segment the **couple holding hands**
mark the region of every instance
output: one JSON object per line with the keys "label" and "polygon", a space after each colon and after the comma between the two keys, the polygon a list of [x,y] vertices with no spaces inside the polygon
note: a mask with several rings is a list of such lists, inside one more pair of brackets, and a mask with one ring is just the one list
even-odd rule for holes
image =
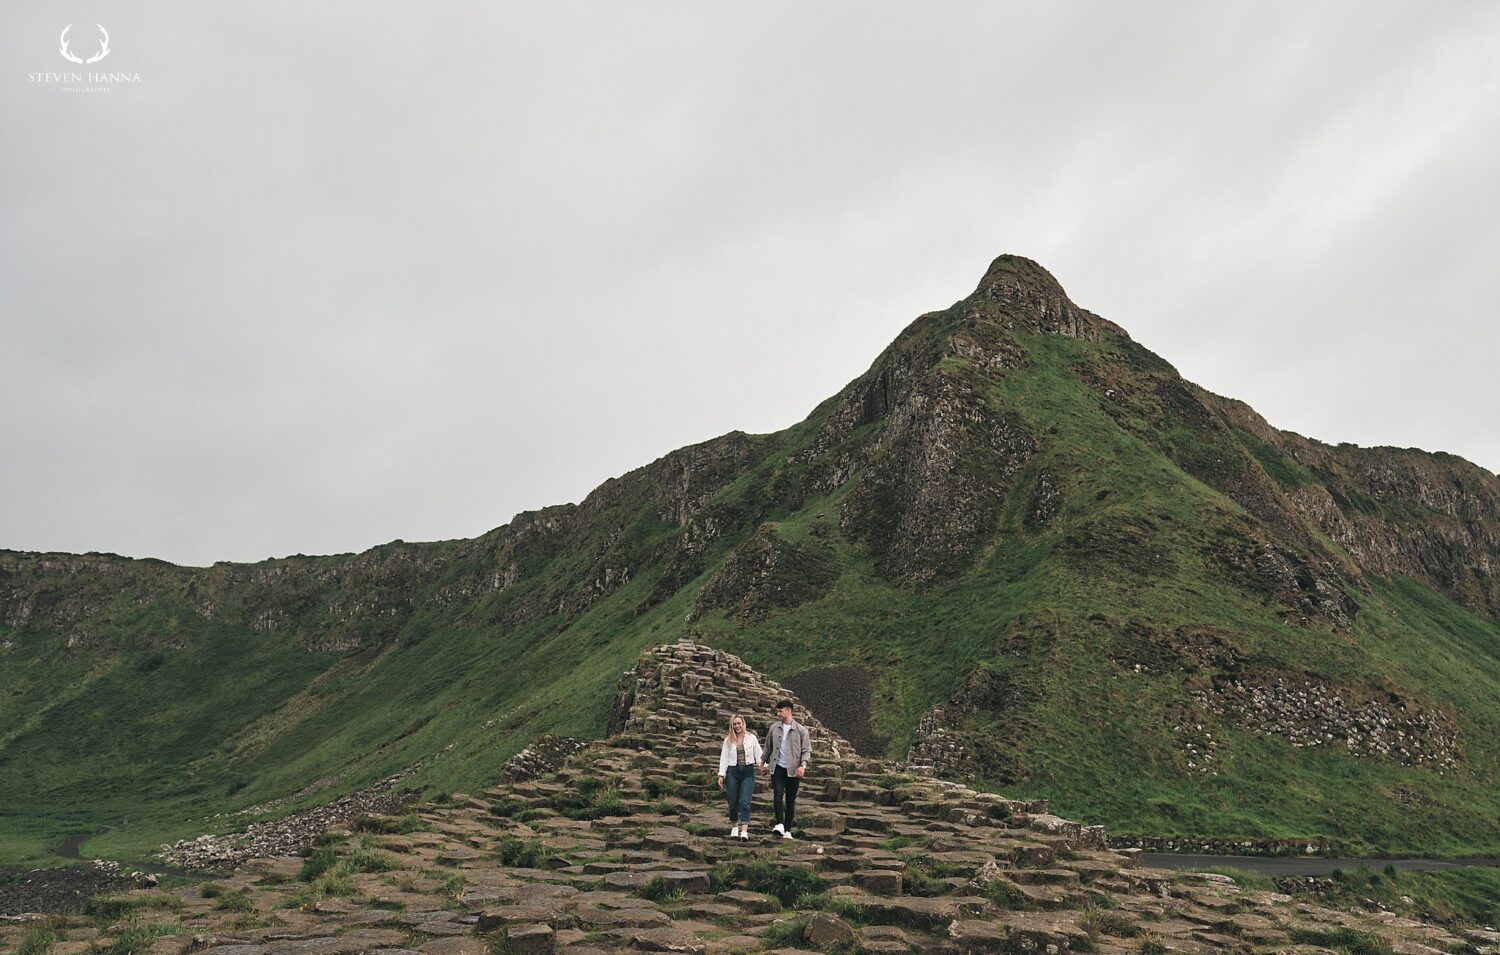
{"label": "couple holding hands", "polygon": [[730,838],[749,839],[748,828],[756,772],[770,772],[773,791],[773,805],[776,824],[772,831],[785,839],[792,839],[793,820],[796,797],[810,754],[810,739],[808,729],[794,719],[792,701],[783,698],[776,705],[777,721],[772,724],[767,733],[768,749],[763,749],[755,734],[748,732],[743,717],[736,715],[730,718],[728,732],[723,740],[718,772],[718,785],[726,791],[730,823]]}

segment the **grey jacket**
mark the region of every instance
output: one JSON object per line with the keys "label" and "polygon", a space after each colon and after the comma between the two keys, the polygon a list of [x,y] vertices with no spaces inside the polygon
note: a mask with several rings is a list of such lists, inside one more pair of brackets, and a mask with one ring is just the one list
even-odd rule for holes
{"label": "grey jacket", "polygon": [[788,769],[793,772],[800,766],[806,765],[810,755],[810,736],[806,727],[794,720],[790,727],[786,726],[778,720],[772,724],[767,733],[764,751],[764,763],[773,770],[778,766],[782,745],[786,747]]}

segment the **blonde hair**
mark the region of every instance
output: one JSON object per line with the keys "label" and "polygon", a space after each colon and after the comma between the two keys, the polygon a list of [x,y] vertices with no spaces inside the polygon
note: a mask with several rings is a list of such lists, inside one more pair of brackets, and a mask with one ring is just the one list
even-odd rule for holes
{"label": "blonde hair", "polygon": [[749,736],[748,726],[745,722],[744,718],[738,714],[732,714],[729,718],[728,725],[729,727],[724,738],[726,743],[734,739],[735,734],[733,729],[734,721],[739,720],[741,725],[745,727],[741,736]]}

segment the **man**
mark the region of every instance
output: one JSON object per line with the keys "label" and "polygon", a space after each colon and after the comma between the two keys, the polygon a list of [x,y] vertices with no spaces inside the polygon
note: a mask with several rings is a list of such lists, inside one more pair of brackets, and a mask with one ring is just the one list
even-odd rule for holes
{"label": "man", "polygon": [[776,823],[772,831],[781,835],[785,839],[792,839],[796,796],[805,773],[810,751],[810,738],[807,728],[794,720],[792,701],[783,698],[776,705],[778,721],[772,724],[767,735],[768,742],[764,750],[762,771],[770,771],[772,776],[773,806]]}

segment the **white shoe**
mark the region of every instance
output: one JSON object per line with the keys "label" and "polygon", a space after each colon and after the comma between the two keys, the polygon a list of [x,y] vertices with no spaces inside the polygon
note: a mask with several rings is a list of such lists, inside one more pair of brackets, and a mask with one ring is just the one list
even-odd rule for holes
{"label": "white shoe", "polygon": [[771,832],[785,835],[785,828],[782,823],[777,823],[773,828]]}
{"label": "white shoe", "polygon": [[739,835],[739,827],[731,827],[729,834],[729,838],[737,838]]}
{"label": "white shoe", "polygon": [[783,829],[781,834],[783,839],[790,840],[794,839],[794,837],[790,831]]}
{"label": "white shoe", "polygon": [[748,834],[748,828],[741,828],[739,838],[743,840],[747,840],[750,838]]}

